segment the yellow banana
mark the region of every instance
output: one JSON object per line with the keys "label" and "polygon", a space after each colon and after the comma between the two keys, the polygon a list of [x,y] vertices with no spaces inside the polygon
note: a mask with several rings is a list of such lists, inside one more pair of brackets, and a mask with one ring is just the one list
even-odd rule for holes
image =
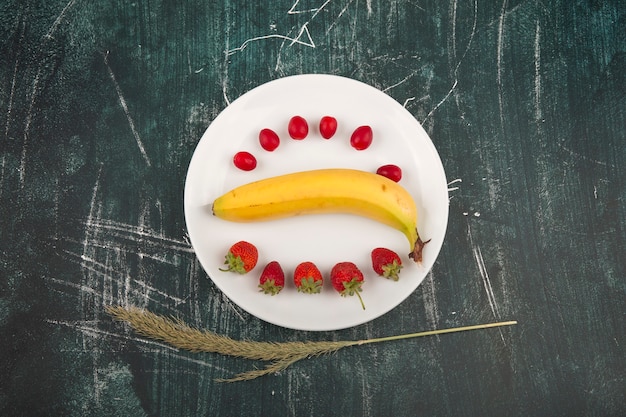
{"label": "yellow banana", "polygon": [[278,219],[305,214],[330,213],[346,213],[360,215],[380,222],[401,231],[408,239],[411,249],[409,256],[417,262],[421,262],[424,243],[417,233],[417,209],[412,196],[399,184],[381,175],[353,169],[322,169],[292,173],[252,182],[233,189],[216,199],[213,204],[213,214],[219,218],[235,222],[251,222]]}

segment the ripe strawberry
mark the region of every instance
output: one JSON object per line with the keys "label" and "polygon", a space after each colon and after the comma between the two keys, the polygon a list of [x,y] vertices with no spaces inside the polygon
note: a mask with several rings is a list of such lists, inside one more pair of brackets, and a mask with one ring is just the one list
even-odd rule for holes
{"label": "ripe strawberry", "polygon": [[372,265],[375,272],[379,275],[398,282],[400,270],[402,267],[402,262],[398,254],[391,250],[386,248],[375,248],[371,253]]}
{"label": "ripe strawberry", "polygon": [[277,261],[270,261],[265,267],[260,275],[259,284],[260,291],[265,294],[274,295],[278,294],[283,288],[285,284],[285,277],[283,269]]}
{"label": "ripe strawberry", "polygon": [[225,258],[224,264],[229,267],[225,269],[220,269],[220,271],[230,271],[244,274],[250,271],[256,266],[258,259],[258,249],[252,244],[245,241],[239,241],[231,246]]}
{"label": "ripe strawberry", "polygon": [[296,266],[294,273],[294,283],[299,292],[307,293],[311,294],[320,292],[323,284],[323,278],[321,272],[313,262],[303,262]]}
{"label": "ripe strawberry", "polygon": [[362,290],[361,286],[364,278],[362,273],[354,263],[348,262],[340,262],[333,267],[331,271],[331,281],[334,288],[343,296],[350,296],[357,295],[361,303],[363,310],[365,306],[361,297],[360,293]]}

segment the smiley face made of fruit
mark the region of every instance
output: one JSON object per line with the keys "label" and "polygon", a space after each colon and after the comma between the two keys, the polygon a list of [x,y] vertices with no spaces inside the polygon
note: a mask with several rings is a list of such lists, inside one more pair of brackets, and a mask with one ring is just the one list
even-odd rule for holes
{"label": "smiley face made of fruit", "polygon": [[[213,201],[212,214],[221,219],[234,222],[257,222],[309,214],[332,213],[346,213],[366,217],[396,229],[405,235],[409,243],[409,257],[419,264],[422,260],[422,251],[425,243],[420,237],[417,230],[417,211],[415,202],[407,190],[399,184],[403,173],[397,165],[382,165],[375,173],[352,169],[336,168],[295,172],[251,182],[232,189]],[[373,132],[370,126],[365,125],[355,128],[350,138],[351,147],[359,151],[367,149],[373,141]],[[308,121],[297,115],[290,119],[288,126],[289,136],[295,140],[302,140],[309,134]],[[271,152],[280,146],[280,138],[273,130],[265,128],[259,131],[259,141],[262,148]],[[241,151],[233,156],[233,164],[241,170],[250,171],[256,169],[257,161],[251,153]],[[337,129],[337,120],[330,116],[323,116],[319,122],[319,133],[325,139],[332,139]],[[272,295],[279,292],[269,284],[261,283],[261,290]],[[281,280],[279,270],[274,267],[272,272],[275,276],[274,285]],[[376,265],[373,260],[374,270],[382,270],[381,260]],[[342,287],[349,292],[356,292],[347,284]],[[390,274],[392,279],[397,279],[397,271]]]}

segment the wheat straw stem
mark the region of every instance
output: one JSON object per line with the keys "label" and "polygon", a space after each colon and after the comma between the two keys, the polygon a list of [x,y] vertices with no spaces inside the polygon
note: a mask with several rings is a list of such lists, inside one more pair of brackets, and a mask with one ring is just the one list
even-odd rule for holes
{"label": "wheat straw stem", "polygon": [[507,321],[503,322],[498,322],[483,324],[435,330],[401,335],[369,339],[357,341],[359,345],[406,339],[450,333],[467,331],[497,327],[515,325],[518,321]]}

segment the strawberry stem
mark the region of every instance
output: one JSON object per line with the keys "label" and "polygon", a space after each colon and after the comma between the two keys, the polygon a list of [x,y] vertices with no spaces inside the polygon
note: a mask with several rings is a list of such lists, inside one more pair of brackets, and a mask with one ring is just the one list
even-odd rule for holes
{"label": "strawberry stem", "polygon": [[356,294],[359,299],[363,310],[365,310],[365,306],[359,290],[355,291]]}
{"label": "strawberry stem", "polygon": [[221,271],[226,272],[235,272],[240,274],[244,274],[248,271],[246,271],[244,262],[240,256],[236,256],[229,252],[225,257],[224,264],[229,267],[225,269],[221,268],[217,268]]}

